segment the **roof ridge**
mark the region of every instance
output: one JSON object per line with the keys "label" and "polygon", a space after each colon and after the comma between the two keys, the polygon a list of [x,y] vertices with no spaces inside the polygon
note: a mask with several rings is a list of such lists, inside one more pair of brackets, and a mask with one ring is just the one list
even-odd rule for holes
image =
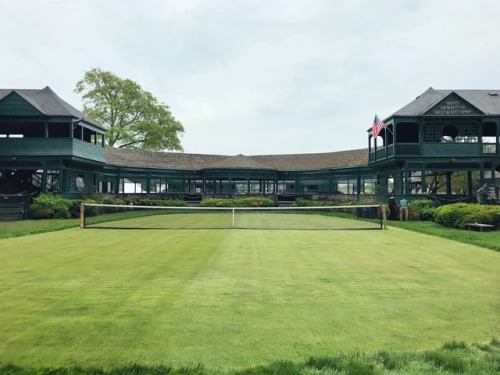
{"label": "roof ridge", "polygon": [[70,116],[76,117],[78,118],[83,117],[83,112],[74,107],[65,101],[61,98],[48,86],[46,86],[46,87],[38,91],[37,94],[46,95],[51,98],[53,99],[53,103],[55,104]]}
{"label": "roof ridge", "polygon": [[207,166],[208,169],[217,168],[248,168],[269,169],[274,169],[266,164],[260,162],[256,160],[252,157],[241,154],[234,156],[229,156],[217,162]]}

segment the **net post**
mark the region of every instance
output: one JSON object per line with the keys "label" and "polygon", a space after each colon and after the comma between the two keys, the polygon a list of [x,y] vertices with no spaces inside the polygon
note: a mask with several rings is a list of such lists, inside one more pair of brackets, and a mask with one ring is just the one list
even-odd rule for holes
{"label": "net post", "polygon": [[382,215],[382,229],[387,230],[387,218],[385,205],[381,205]]}
{"label": "net post", "polygon": [[235,208],[232,208],[232,227],[234,230],[235,224]]}
{"label": "net post", "polygon": [[85,210],[84,203],[81,203],[80,206],[80,229],[84,229],[85,227],[85,213],[84,215]]}

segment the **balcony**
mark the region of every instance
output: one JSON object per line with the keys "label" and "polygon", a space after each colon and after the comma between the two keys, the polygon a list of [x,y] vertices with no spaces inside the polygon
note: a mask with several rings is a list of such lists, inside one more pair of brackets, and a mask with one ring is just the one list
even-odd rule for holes
{"label": "balcony", "polygon": [[394,154],[394,145],[390,145],[386,147],[382,147],[378,148],[375,152],[372,151],[369,156],[369,162],[372,162],[392,157]]}
{"label": "balcony", "polygon": [[463,143],[457,142],[455,143],[400,143],[395,145],[391,145],[386,148],[382,147],[374,152],[372,151],[369,156],[369,161],[372,162],[378,161],[394,157],[406,157],[410,156],[431,157],[472,157],[495,156],[497,153],[498,148],[495,144],[469,143]]}
{"label": "balcony", "polygon": [[0,156],[17,157],[44,157],[48,156],[61,157],[77,157],[103,163],[106,163],[106,151],[104,147],[73,138],[0,138]]}
{"label": "balcony", "polygon": [[483,156],[482,147],[481,143],[428,143],[422,145],[423,156],[442,157],[459,157],[463,156],[472,157],[476,157]]}

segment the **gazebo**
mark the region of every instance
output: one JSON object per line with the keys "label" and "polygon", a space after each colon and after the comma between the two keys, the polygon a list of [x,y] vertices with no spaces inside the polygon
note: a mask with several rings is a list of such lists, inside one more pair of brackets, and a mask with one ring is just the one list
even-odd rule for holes
{"label": "gazebo", "polygon": [[485,186],[490,197],[498,197],[498,186],[500,182],[500,90],[437,90],[430,88],[414,100],[384,120],[385,125],[378,137],[373,138],[369,129],[369,166],[377,172],[378,181],[390,193],[397,195],[439,194],[442,198],[457,199],[465,196],[475,201],[477,190]]}

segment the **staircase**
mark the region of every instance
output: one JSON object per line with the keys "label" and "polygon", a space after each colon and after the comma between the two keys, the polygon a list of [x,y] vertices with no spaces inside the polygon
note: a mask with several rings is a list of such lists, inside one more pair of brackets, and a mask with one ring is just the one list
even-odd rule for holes
{"label": "staircase", "polygon": [[32,194],[22,194],[8,195],[0,194],[0,222],[22,220],[25,216],[25,212]]}
{"label": "staircase", "polygon": [[21,206],[23,204],[15,203],[13,204],[0,204],[0,222],[11,221],[19,220],[23,218],[23,214]]}

